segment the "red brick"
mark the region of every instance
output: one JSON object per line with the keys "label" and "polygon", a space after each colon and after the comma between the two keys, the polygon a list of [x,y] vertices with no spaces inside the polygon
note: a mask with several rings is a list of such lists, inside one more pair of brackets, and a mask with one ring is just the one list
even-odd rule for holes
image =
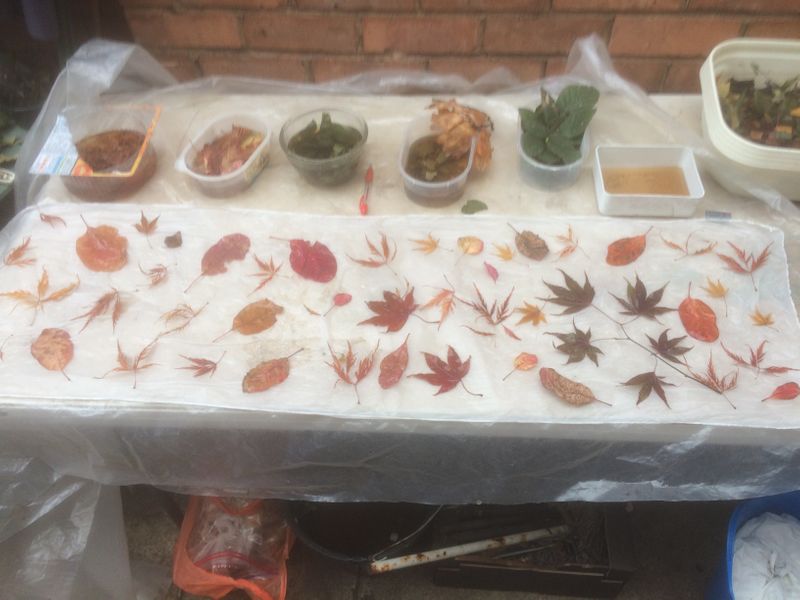
{"label": "red brick", "polygon": [[700,93],[699,72],[702,62],[698,61],[686,61],[684,62],[673,62],[669,69],[667,76],[664,82],[663,89],[664,92],[675,93],[679,92],[684,93]]}
{"label": "red brick", "polygon": [[198,67],[195,61],[187,57],[156,56],[161,65],[169,71],[180,81],[187,81],[195,79],[200,75]]}
{"label": "red brick", "polygon": [[797,0],[690,0],[688,8],[694,10],[707,10],[733,12],[768,13],[788,13],[797,14],[798,8],[798,4]]}
{"label": "red brick", "polygon": [[619,15],[615,21],[609,47],[612,54],[642,57],[646,56],[663,57],[678,56],[682,57],[705,56],[715,45],[724,40],[735,37],[739,34],[741,24],[738,19],[722,17],[642,16]]}
{"label": "red brick", "polygon": [[545,60],[541,60],[498,57],[494,58],[488,57],[478,58],[434,58],[429,61],[429,69],[433,72],[445,74],[459,74],[472,81],[476,80],[481,76],[495,68],[506,67],[522,81],[533,81],[541,78],[544,73]]}
{"label": "red brick", "polygon": [[219,53],[202,55],[198,58],[203,75],[223,75],[281,79],[296,81],[306,81],[306,70],[304,62],[301,57],[286,55],[272,55],[248,52],[246,53]]}
{"label": "red brick", "polygon": [[553,0],[552,10],[577,11],[632,11],[679,11],[683,9],[685,4],[685,0]]}
{"label": "red brick", "polygon": [[567,57],[552,57],[547,59],[545,67],[545,76],[548,77],[560,75],[566,71],[567,61]]}
{"label": "red brick", "polygon": [[368,53],[399,52],[409,54],[467,54],[477,51],[479,43],[479,19],[461,16],[391,17],[369,16],[364,18],[363,33],[363,50]]}
{"label": "red brick", "polygon": [[781,20],[761,21],[749,23],[746,30],[746,36],[751,37],[780,38],[800,38],[800,19],[783,19]]}
{"label": "red brick", "polygon": [[474,11],[497,12],[522,11],[526,12],[545,11],[549,8],[549,0],[421,0],[421,6],[422,10],[426,10],[444,12],[459,12]]}
{"label": "red brick", "polygon": [[235,15],[222,11],[185,12],[176,14],[163,11],[149,12],[129,12],[128,21],[136,41],[147,47],[208,48],[241,48],[241,39],[238,20]]}
{"label": "red brick", "polygon": [[278,8],[287,4],[287,0],[182,0],[181,4],[196,7],[223,8],[262,9]]}
{"label": "red brick", "polygon": [[316,51],[338,53],[355,52],[357,47],[356,17],[340,15],[314,15],[295,13],[286,14],[276,13],[261,13],[256,15],[245,17],[243,22],[245,39],[249,47],[263,49],[303,51]]}
{"label": "red brick", "polygon": [[159,7],[159,8],[172,7],[176,4],[176,0],[121,0],[121,4],[125,9],[134,8]]}
{"label": "red brick", "polygon": [[407,59],[371,60],[366,57],[321,57],[312,59],[313,81],[319,82],[346,77],[365,72],[383,69],[404,69],[421,71],[425,69],[426,61],[422,59]]}
{"label": "red brick", "polygon": [[660,90],[669,66],[669,61],[663,60],[659,60],[620,59],[614,61],[614,66],[620,75],[626,79],[635,83],[648,92],[656,92]]}
{"label": "red brick", "polygon": [[297,7],[301,9],[329,10],[352,11],[364,10],[375,11],[390,11],[394,12],[409,11],[413,11],[415,7],[415,0],[295,0]]}
{"label": "red brick", "polygon": [[597,16],[559,15],[546,15],[538,17],[488,16],[484,38],[484,49],[489,52],[519,54],[535,53],[542,54],[559,54],[567,52],[577,38],[596,32],[605,37],[611,22],[609,18]]}

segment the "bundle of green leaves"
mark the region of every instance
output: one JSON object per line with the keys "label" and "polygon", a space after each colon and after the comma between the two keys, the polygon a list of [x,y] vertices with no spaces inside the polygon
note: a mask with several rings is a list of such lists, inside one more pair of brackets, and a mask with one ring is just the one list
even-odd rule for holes
{"label": "bundle of green leaves", "polygon": [[596,110],[596,105],[599,98],[599,91],[592,86],[578,85],[570,85],[563,89],[556,100],[542,87],[541,92],[541,103],[533,110],[523,108],[519,109],[522,131],[522,148],[526,155],[534,160],[547,165],[568,165],[580,159],[580,147],[585,132]]}

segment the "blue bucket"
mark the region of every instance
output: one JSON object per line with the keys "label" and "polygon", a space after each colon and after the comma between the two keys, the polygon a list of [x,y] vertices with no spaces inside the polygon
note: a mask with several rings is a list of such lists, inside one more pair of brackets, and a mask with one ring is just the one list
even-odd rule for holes
{"label": "blue bucket", "polygon": [[786,514],[800,519],[800,490],[779,495],[752,499],[740,504],[733,513],[730,519],[727,534],[726,553],[716,571],[706,593],[706,600],[734,600],[732,584],[732,574],[734,547],[736,535],[739,529],[749,520],[765,513]]}

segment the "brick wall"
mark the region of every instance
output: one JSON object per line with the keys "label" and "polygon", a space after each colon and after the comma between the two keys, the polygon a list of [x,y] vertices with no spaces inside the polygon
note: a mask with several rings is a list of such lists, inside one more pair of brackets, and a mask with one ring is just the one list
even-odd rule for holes
{"label": "brick wall", "polygon": [[800,38],[800,0],[281,0],[122,0],[134,38],[151,51],[181,80],[207,75],[232,74],[317,82],[383,67],[404,68],[461,74],[473,79],[495,66],[505,65],[525,81],[562,71],[566,56],[574,40],[595,31],[606,41],[620,71],[649,91],[698,91],[697,73],[707,52],[718,42],[735,36]]}

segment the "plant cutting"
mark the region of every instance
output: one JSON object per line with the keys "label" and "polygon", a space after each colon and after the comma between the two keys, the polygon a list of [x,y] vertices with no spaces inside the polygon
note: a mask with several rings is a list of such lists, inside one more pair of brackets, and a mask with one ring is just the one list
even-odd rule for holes
{"label": "plant cutting", "polygon": [[565,88],[555,100],[543,87],[541,91],[541,102],[534,111],[526,108],[519,109],[522,130],[521,147],[527,157],[537,162],[551,166],[568,165],[581,159],[581,145],[587,128],[596,110],[596,105],[599,98],[599,91],[592,86],[572,85]]}

